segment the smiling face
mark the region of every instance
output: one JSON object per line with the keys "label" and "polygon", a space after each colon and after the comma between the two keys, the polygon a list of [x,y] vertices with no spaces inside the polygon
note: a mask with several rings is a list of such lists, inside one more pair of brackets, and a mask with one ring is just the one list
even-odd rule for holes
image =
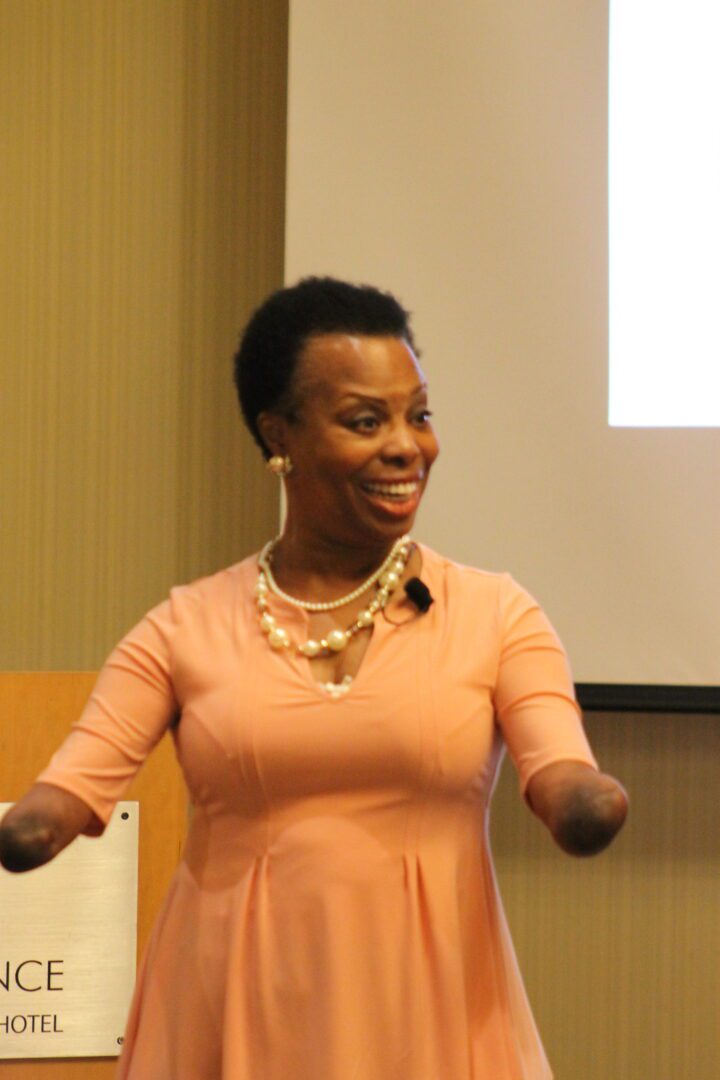
{"label": "smiling face", "polygon": [[258,419],[264,438],[275,453],[289,454],[294,468],[287,481],[288,524],[329,541],[377,546],[391,542],[410,529],[439,448],[429,417],[426,382],[413,351],[402,338],[355,336],[337,333],[311,337],[300,356],[293,393],[298,404],[293,420],[267,413]]}

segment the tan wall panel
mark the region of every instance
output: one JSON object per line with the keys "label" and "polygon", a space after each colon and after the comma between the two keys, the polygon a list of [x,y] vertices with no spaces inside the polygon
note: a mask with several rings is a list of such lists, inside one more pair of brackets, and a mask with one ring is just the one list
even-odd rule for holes
{"label": "tan wall panel", "polygon": [[631,809],[626,827],[611,849],[592,860],[575,860],[556,849],[546,832],[520,802],[513,770],[506,764],[493,802],[492,833],[496,868],[521,967],[539,1027],[558,1080],[636,1080],[646,1076],[658,1080],[715,1080],[720,1074],[720,845],[717,823],[717,779],[720,769],[720,725],[717,717],[590,714],[585,724],[602,767],[622,779],[631,794]]}
{"label": "tan wall panel", "polygon": [[[93,672],[35,672],[31,673],[0,673],[0,801],[15,801],[24,793],[44,766],[85,703],[96,678]],[[138,909],[138,956],[142,953],[156,915],[178,861],[184,839],[187,819],[185,790],[170,739],[166,736],[150,757],[131,787],[126,797],[140,802]],[[0,1062],[0,1080],[36,1080],[40,1077],[52,1080],[108,1080],[115,1073],[115,1059],[74,1059],[65,1061]]]}
{"label": "tan wall panel", "polygon": [[284,0],[263,3],[179,0],[6,0],[0,7],[0,144],[6,148],[0,179],[0,228],[5,256],[0,284],[0,458],[3,513],[0,558],[5,614],[0,627],[0,668],[96,668],[118,637],[175,583],[229,564],[261,544],[278,523],[275,493],[240,423],[231,380],[231,359],[239,330],[257,300],[282,280],[287,11]]}

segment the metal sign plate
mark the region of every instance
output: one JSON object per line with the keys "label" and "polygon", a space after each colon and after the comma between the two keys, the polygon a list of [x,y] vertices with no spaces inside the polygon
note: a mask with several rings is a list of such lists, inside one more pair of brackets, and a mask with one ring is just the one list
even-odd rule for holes
{"label": "metal sign plate", "polygon": [[[111,1056],[119,1054],[136,971],[138,835],[139,803],[120,802],[102,838],[80,837],[47,865],[22,874],[11,874],[0,867],[0,1059]],[[13,804],[0,802],[0,816]]]}

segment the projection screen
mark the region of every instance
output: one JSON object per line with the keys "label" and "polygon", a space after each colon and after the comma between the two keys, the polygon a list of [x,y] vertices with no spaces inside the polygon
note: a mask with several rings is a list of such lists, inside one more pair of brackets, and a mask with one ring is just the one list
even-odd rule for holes
{"label": "projection screen", "polygon": [[[576,682],[596,686],[694,688],[717,709],[720,680],[720,434],[716,402],[707,401],[695,427],[609,417],[608,241],[608,6],[539,0],[370,0],[359,6],[320,0],[291,2],[289,82],[286,281],[311,273],[328,273],[389,288],[412,310],[442,449],[416,529],[417,537],[457,560],[492,570],[508,570],[539,599],[568,649]],[[675,267],[669,242],[682,234],[683,195],[665,193],[644,216],[644,257],[626,278],[625,314],[632,311],[632,292],[651,272],[665,288],[645,289],[626,355],[641,355],[647,380],[654,378],[653,351],[669,336],[676,378],[698,382],[698,350],[704,350],[706,380],[695,400],[717,395],[718,337],[667,319],[680,281],[691,313],[717,301],[717,244],[695,292],[685,283],[692,266]],[[672,138],[685,131],[680,105],[667,86],[651,116],[652,93],[634,108],[633,129],[640,143],[660,127]],[[647,7],[645,46],[661,71],[661,35],[652,28],[657,4]],[[632,73],[633,45],[625,42],[624,71]],[[621,215],[613,226],[614,244],[627,233]],[[610,155],[618,184],[623,165]],[[686,52],[694,35],[688,31],[680,43]],[[632,200],[621,211],[632,225]],[[688,154],[686,137],[676,151]]]}

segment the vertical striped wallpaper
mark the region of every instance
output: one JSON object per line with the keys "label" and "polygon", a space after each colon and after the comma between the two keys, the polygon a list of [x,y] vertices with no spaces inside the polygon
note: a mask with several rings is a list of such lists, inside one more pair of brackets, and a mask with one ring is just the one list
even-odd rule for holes
{"label": "vertical striped wallpaper", "polygon": [[3,252],[0,274],[0,480],[3,504],[0,549],[4,617],[0,622],[0,669],[96,668],[116,639],[176,583],[227,565],[257,547],[277,527],[277,495],[241,426],[231,379],[231,360],[240,328],[257,300],[282,281],[283,251],[287,12],[284,0],[212,0],[4,0],[0,8],[0,224]]}

